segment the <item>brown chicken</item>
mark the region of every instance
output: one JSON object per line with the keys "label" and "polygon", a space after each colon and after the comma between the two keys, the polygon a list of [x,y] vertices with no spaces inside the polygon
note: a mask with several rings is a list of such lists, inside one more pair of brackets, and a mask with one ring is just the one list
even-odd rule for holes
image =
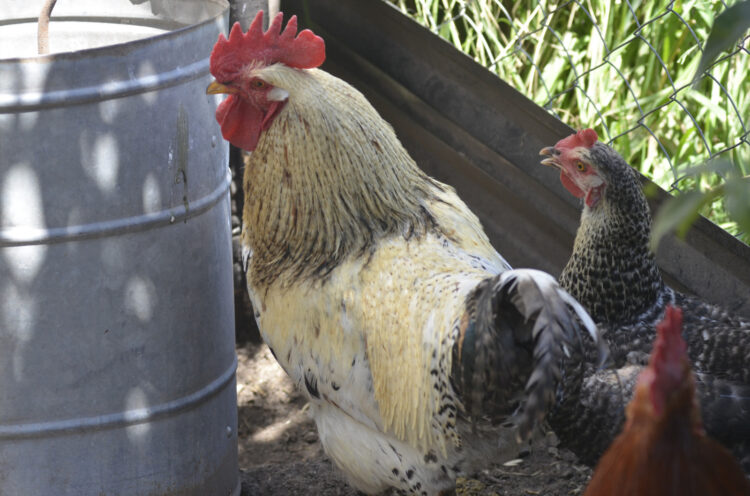
{"label": "brown chicken", "polygon": [[670,305],[666,310],[664,319],[657,327],[657,336],[647,368],[639,375],[633,398],[627,408],[627,419],[623,431],[615,440],[599,462],[584,496],[750,496],[750,485],[738,463],[724,447],[706,435],[702,425],[700,412],[695,395],[695,383],[686,352],[686,344],[682,337],[682,311]]}
{"label": "brown chicken", "polygon": [[[245,35],[236,24],[227,39],[221,36],[211,55],[210,70],[216,79],[207,92],[229,94],[216,111],[224,138],[251,153],[244,175],[243,245],[249,290],[260,332],[281,365],[307,397],[323,448],[356,488],[370,495],[393,488],[405,494],[430,495],[453,490],[456,477],[517,453],[516,436],[499,435],[503,424],[516,421],[521,439],[547,411],[560,381],[563,356],[574,355],[582,338],[592,343],[598,337],[587,313],[546,273],[511,268],[491,246],[478,220],[450,187],[427,176],[408,155],[393,131],[359,92],[343,81],[317,68],[325,57],[324,41],[307,29],[297,35],[294,16],[281,32],[282,16],[277,16],[264,34],[260,13]],[[579,332],[579,318],[591,334]]]}

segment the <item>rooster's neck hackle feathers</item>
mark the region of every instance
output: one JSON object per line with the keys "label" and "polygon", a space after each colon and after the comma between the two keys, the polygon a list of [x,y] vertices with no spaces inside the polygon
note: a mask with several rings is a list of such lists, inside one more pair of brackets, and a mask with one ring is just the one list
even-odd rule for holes
{"label": "rooster's neck hackle feathers", "polygon": [[397,139],[391,127],[383,121],[362,95],[346,83],[320,70],[297,70],[277,64],[257,70],[257,76],[290,94],[288,103],[262,137],[247,163],[244,179],[246,201],[243,215],[246,240],[253,249],[252,284],[267,285],[285,274],[290,277],[323,278],[349,255],[362,254],[379,239],[391,235],[420,236],[437,226],[428,206],[445,188],[420,170]]}
{"label": "rooster's neck hackle feathers", "polygon": [[596,163],[607,184],[602,200],[595,208],[584,207],[574,244],[573,252],[560,277],[560,284],[586,306],[596,322],[617,322],[626,323],[641,319],[654,321],[659,318],[664,303],[668,302],[670,296],[649,247],[651,228],[651,216],[649,206],[643,193],[638,175],[619,155],[606,145],[596,143],[588,152],[592,162]]}

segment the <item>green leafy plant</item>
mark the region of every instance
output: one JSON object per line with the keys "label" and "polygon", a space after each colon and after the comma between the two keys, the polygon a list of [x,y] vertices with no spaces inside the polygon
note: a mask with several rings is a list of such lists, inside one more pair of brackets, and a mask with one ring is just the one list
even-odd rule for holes
{"label": "green leafy plant", "polygon": [[[747,133],[750,123],[750,54],[747,49],[748,39],[729,45],[708,40],[715,17],[724,12],[733,19],[748,18],[736,5],[727,9],[722,0],[629,1],[585,0],[387,0],[449,42],[574,128],[592,127],[632,165],[667,190],[719,189],[724,194],[723,178],[712,172],[685,174],[712,157],[719,157],[733,163],[739,177],[750,173],[750,144]],[[750,243],[750,231],[743,229],[729,213],[726,200],[719,194],[714,201],[700,203],[700,213]],[[702,75],[708,67],[708,75],[695,79],[703,55]],[[742,32],[742,24],[727,29],[728,34]]]}
{"label": "green leafy plant", "polygon": [[684,237],[692,225],[699,216],[700,212],[719,199],[724,199],[728,215],[733,218],[739,227],[747,233],[750,233],[750,178],[738,175],[737,169],[731,162],[719,159],[689,170],[686,174],[693,177],[708,174],[716,174],[727,179],[714,187],[704,190],[696,189],[684,192],[667,200],[655,215],[651,241],[651,247],[654,252],[664,235],[674,230],[679,237]]}
{"label": "green leafy plant", "polygon": [[[726,214],[745,234],[745,240],[750,233],[750,176],[742,175],[742,169],[725,160],[717,160],[685,172],[686,176],[694,178],[709,174],[721,178],[719,183],[706,189],[693,189],[672,198],[665,203],[655,217],[650,247],[655,251],[664,235],[674,230],[678,236],[683,237],[702,211],[718,199],[723,199],[726,209]],[[694,88],[699,89],[698,81],[719,54],[735,45],[742,36],[750,27],[750,0],[745,0],[728,8],[716,18],[702,54],[695,76]],[[750,84],[750,79],[745,83]]]}
{"label": "green leafy plant", "polygon": [[713,60],[722,52],[736,44],[750,27],[750,1],[745,0],[727,8],[724,12],[717,16],[708,39],[705,45],[696,74],[696,79],[706,71]]}

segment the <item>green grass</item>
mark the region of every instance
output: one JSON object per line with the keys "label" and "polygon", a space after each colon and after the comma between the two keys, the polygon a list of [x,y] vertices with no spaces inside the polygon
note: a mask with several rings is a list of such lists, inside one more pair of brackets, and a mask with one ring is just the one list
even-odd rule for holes
{"label": "green grass", "polygon": [[[726,8],[721,1],[697,0],[667,2],[590,0],[569,2],[476,0],[388,0],[403,11],[445,39],[574,128],[594,127],[603,141],[610,142],[627,161],[667,190],[716,187],[723,180],[715,174],[685,177],[686,170],[715,156],[731,160],[742,176],[750,174],[750,52],[750,39],[744,38],[744,48],[722,53],[709,71],[716,80],[704,77],[695,90],[690,86],[701,55],[700,45],[707,39],[715,16]],[[740,233],[738,226],[727,217],[724,204],[719,199],[700,212],[750,245],[750,233]]]}

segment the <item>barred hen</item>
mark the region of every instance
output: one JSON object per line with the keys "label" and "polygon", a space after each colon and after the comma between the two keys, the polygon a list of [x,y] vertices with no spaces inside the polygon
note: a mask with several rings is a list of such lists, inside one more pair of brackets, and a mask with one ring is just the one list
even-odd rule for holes
{"label": "barred hen", "polygon": [[[611,147],[599,142],[595,130],[586,129],[561,140],[553,147],[544,148],[540,153],[546,157],[542,163],[559,169],[561,182],[570,193],[583,200],[583,208],[572,254],[559,279],[560,284],[585,306],[601,330],[610,348],[610,358],[618,372],[590,369],[590,376],[581,386],[582,390],[566,396],[557,422],[558,433],[585,462],[595,462],[624,421],[624,405],[632,395],[637,375],[645,363],[654,334],[654,326],[663,317],[666,305],[675,304],[683,310],[684,333],[695,372],[705,427],[709,434],[731,448],[741,460],[746,471],[750,470],[750,322],[702,299],[676,291],[665,284],[649,246],[652,218],[638,175]],[[593,443],[582,442],[581,431],[591,432]]]}
{"label": "barred hen", "polygon": [[750,484],[736,461],[728,451],[704,432],[695,395],[695,381],[691,373],[684,340],[681,335],[681,310],[668,305],[663,321],[657,325],[657,335],[648,366],[639,375],[633,398],[627,408],[627,420],[622,432],[615,440],[598,464],[583,496],[750,496]]}
{"label": "barred hen", "polygon": [[[432,495],[453,490],[457,475],[469,474],[487,464],[516,454],[516,438],[525,438],[531,426],[545,415],[560,379],[562,358],[579,350],[581,339],[592,343],[598,338],[593,323],[580,305],[547,274],[532,270],[513,270],[492,247],[479,222],[451,188],[427,176],[415,164],[393,132],[360,93],[345,82],[317,68],[325,58],[324,41],[307,29],[298,34],[294,16],[281,31],[282,15],[278,15],[264,34],[260,12],[245,35],[236,23],[227,39],[221,35],[210,57],[210,70],[215,79],[206,92],[228,94],[215,113],[225,140],[252,152],[244,173],[243,245],[248,287],[261,335],[282,367],[307,396],[324,450],[358,490],[371,494],[394,488],[401,493]],[[496,426],[511,419],[518,427],[498,438]]]}

